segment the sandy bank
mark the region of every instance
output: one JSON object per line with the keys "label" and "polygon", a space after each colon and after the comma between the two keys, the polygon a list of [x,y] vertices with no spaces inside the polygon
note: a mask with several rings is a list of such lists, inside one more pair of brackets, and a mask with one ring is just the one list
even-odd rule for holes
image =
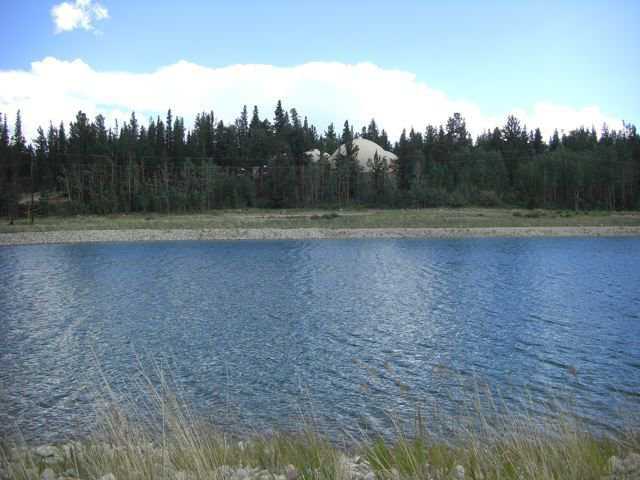
{"label": "sandy bank", "polygon": [[176,229],[166,230],[144,229],[118,230],[90,230],[4,233],[0,235],[0,245],[60,244],[73,243],[102,242],[171,241],[198,240],[296,240],[321,239],[395,238],[453,238],[476,237],[530,237],[595,236],[640,236],[640,227],[595,227],[506,227],[484,228],[393,228],[367,229],[331,229],[309,228],[275,229],[271,228],[257,229]]}

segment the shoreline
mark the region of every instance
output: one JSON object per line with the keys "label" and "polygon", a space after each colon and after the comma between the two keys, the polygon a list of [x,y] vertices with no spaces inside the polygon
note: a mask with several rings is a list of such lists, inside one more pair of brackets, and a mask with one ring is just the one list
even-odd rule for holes
{"label": "shoreline", "polygon": [[633,446],[593,437],[564,437],[559,441],[541,437],[524,437],[513,440],[495,440],[488,444],[476,437],[461,447],[432,443],[423,438],[400,437],[393,443],[358,443],[355,448],[333,446],[317,435],[258,437],[236,442],[222,436],[210,437],[189,429],[187,438],[173,437],[159,441],[144,435],[140,438],[105,438],[87,442],[71,441],[56,445],[0,444],[0,480],[86,480],[154,479],[189,480],[207,479],[224,480],[302,480],[310,478],[320,480],[412,480],[419,478],[438,480],[460,480],[513,478],[510,474],[514,470],[528,473],[517,478],[562,478],[579,480],[633,480],[640,474],[640,456]]}
{"label": "shoreline", "polygon": [[68,230],[32,232],[0,233],[0,246],[88,243],[180,241],[268,240],[316,240],[365,239],[435,239],[458,238],[481,238],[564,237],[640,236],[640,226],[530,226],[526,227],[470,227],[400,228],[232,228],[164,229],[115,229],[93,230]]}

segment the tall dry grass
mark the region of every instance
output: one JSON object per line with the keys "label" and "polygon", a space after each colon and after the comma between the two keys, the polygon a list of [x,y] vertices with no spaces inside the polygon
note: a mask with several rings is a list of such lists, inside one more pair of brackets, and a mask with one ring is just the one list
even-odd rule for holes
{"label": "tall dry grass", "polygon": [[301,417],[298,433],[255,433],[240,441],[201,421],[161,375],[159,385],[146,376],[139,386],[144,396],[125,397],[105,386],[95,434],[81,442],[71,442],[58,448],[59,461],[51,463],[20,441],[4,442],[0,447],[0,462],[7,477],[16,480],[40,479],[43,470],[49,467],[68,478],[97,479],[110,472],[118,479],[185,479],[240,478],[244,474],[261,480],[324,479],[344,480],[348,478],[373,479],[449,479],[460,465],[469,479],[576,480],[600,479],[611,472],[610,457],[640,451],[640,436],[635,432],[620,433],[615,436],[596,436],[586,431],[577,421],[562,417],[544,422],[525,415],[489,415],[476,403],[470,410],[468,421],[461,421],[458,429],[449,440],[433,434],[429,426],[437,422],[418,412],[410,429],[395,418],[394,438],[384,438],[363,432],[339,443],[324,436],[311,417]]}

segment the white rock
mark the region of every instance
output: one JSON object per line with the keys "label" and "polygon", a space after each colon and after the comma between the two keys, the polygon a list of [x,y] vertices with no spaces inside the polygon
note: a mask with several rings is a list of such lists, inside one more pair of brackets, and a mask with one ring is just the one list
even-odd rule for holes
{"label": "white rock", "polygon": [[246,469],[242,468],[238,468],[234,473],[233,476],[234,479],[243,480],[247,479],[249,477],[249,473]]}
{"label": "white rock", "polygon": [[640,454],[636,453],[631,453],[626,457],[624,461],[625,467],[628,472],[636,473],[640,473]]}
{"label": "white rock", "polygon": [[116,476],[111,473],[108,473],[108,474],[101,476],[99,480],[116,480]]}
{"label": "white rock", "polygon": [[615,472],[620,469],[621,464],[620,463],[620,459],[616,456],[611,456],[608,461],[609,467],[609,471],[614,472]]}
{"label": "white rock", "polygon": [[226,465],[222,465],[218,467],[217,467],[214,472],[214,477],[220,479],[229,479],[233,477],[235,473],[235,472],[230,466]]}
{"label": "white rock", "polygon": [[296,480],[298,477],[298,472],[294,465],[289,464],[288,466],[287,464],[285,471],[287,480]]}
{"label": "white rock", "polygon": [[35,451],[36,454],[41,457],[49,457],[53,456],[58,455],[58,450],[54,447],[50,445],[44,445],[36,448]]}
{"label": "white rock", "polygon": [[42,479],[40,480],[56,480],[56,475],[54,471],[50,468],[46,468],[42,473],[40,478]]}
{"label": "white rock", "polygon": [[459,465],[458,465],[453,468],[452,473],[452,477],[456,480],[464,480],[465,476],[465,470],[463,466]]}

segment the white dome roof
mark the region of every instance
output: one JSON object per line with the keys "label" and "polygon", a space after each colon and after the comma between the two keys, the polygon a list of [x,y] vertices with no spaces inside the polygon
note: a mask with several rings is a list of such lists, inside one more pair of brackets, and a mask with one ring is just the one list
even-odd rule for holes
{"label": "white dome roof", "polygon": [[[377,153],[379,159],[385,161],[389,164],[397,160],[397,156],[391,152],[385,150],[374,142],[370,140],[362,138],[357,138],[353,140],[353,146],[358,148],[356,155],[356,159],[359,165],[366,170],[369,170],[368,163],[369,161],[373,162],[376,154]],[[339,154],[346,155],[346,148],[343,143],[329,158],[329,161],[333,163],[335,162]]]}

